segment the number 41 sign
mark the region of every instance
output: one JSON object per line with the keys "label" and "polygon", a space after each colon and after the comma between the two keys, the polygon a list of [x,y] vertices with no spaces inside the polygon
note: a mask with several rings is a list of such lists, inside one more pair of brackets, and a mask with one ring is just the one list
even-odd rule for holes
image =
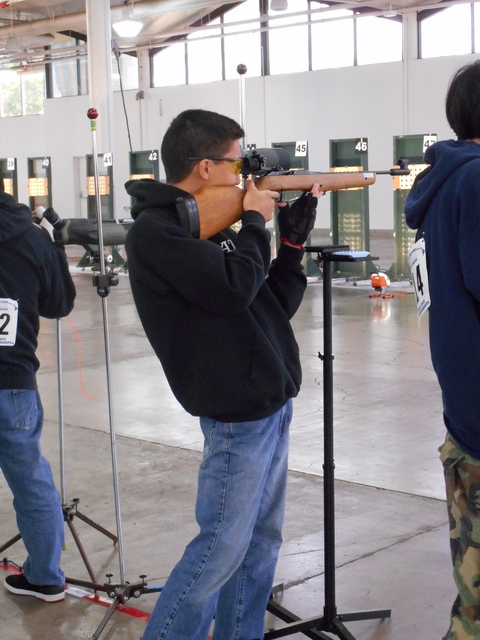
{"label": "number 41 sign", "polygon": [[418,316],[420,321],[421,317],[429,307],[431,302],[430,298],[428,276],[425,245],[425,240],[422,238],[413,245],[408,254],[413,284],[415,292]]}

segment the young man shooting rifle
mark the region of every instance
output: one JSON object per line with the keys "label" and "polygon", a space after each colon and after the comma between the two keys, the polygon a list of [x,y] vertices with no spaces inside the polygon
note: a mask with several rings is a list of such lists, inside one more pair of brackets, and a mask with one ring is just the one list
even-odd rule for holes
{"label": "young man shooting rifle", "polygon": [[282,242],[276,259],[270,265],[270,235],[264,226],[272,217],[277,191],[260,191],[249,181],[243,200],[242,226],[238,234],[227,228],[207,240],[196,239],[182,227],[177,210],[177,199],[196,194],[204,187],[238,185],[242,163],[240,145],[244,132],[235,121],[210,111],[188,110],[175,118],[164,136],[161,153],[168,184],[147,180],[127,182],[127,192],[138,200],[131,212],[135,221],[128,234],[126,244],[133,295],[145,332],[162,364],[173,393],[188,413],[199,417],[206,444],[199,473],[196,515],[200,530],[172,572],[160,595],[142,640],[205,640],[215,615],[214,640],[256,640],[263,638],[266,607],[271,590],[280,546],[285,502],[289,424],[292,416],[292,398],[298,394],[301,378],[299,351],[289,322],[301,303],[307,282],[301,264],[304,244],[314,224],[319,185],[291,205],[284,205],[278,219]]}

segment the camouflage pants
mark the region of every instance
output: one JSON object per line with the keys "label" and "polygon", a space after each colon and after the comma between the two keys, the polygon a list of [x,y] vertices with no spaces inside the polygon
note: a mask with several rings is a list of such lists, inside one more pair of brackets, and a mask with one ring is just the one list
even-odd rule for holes
{"label": "camouflage pants", "polygon": [[480,640],[480,460],[467,455],[447,434],[446,442],[439,449],[445,477],[447,502],[450,526],[450,543],[452,556],[454,578],[458,591],[458,595],[453,605],[451,616],[451,626],[444,640]]}

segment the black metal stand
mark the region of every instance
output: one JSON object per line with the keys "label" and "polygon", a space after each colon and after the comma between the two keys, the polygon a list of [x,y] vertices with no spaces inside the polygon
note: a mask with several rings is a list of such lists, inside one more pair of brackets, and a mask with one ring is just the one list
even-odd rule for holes
{"label": "black metal stand", "polygon": [[332,267],[334,262],[352,262],[376,259],[365,253],[348,252],[349,246],[307,246],[306,251],[317,253],[319,261],[323,264],[323,268],[324,354],[318,354],[323,363],[324,432],[324,571],[325,598],[323,615],[303,620],[275,602],[272,598],[267,605],[268,611],[288,624],[280,629],[267,632],[264,636],[264,640],[271,640],[299,632],[312,639],[332,640],[323,632],[327,632],[345,640],[356,640],[345,626],[344,622],[374,619],[384,619],[390,617],[392,611],[386,610],[341,614],[337,613],[335,581],[335,513],[333,409],[333,362],[334,356],[332,352]]}

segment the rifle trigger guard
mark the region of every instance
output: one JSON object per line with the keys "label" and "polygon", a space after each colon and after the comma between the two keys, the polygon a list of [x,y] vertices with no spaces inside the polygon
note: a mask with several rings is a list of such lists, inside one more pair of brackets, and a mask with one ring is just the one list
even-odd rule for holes
{"label": "rifle trigger guard", "polygon": [[176,203],[176,207],[180,222],[183,228],[195,238],[200,239],[200,224],[198,208],[194,196],[178,197]]}

